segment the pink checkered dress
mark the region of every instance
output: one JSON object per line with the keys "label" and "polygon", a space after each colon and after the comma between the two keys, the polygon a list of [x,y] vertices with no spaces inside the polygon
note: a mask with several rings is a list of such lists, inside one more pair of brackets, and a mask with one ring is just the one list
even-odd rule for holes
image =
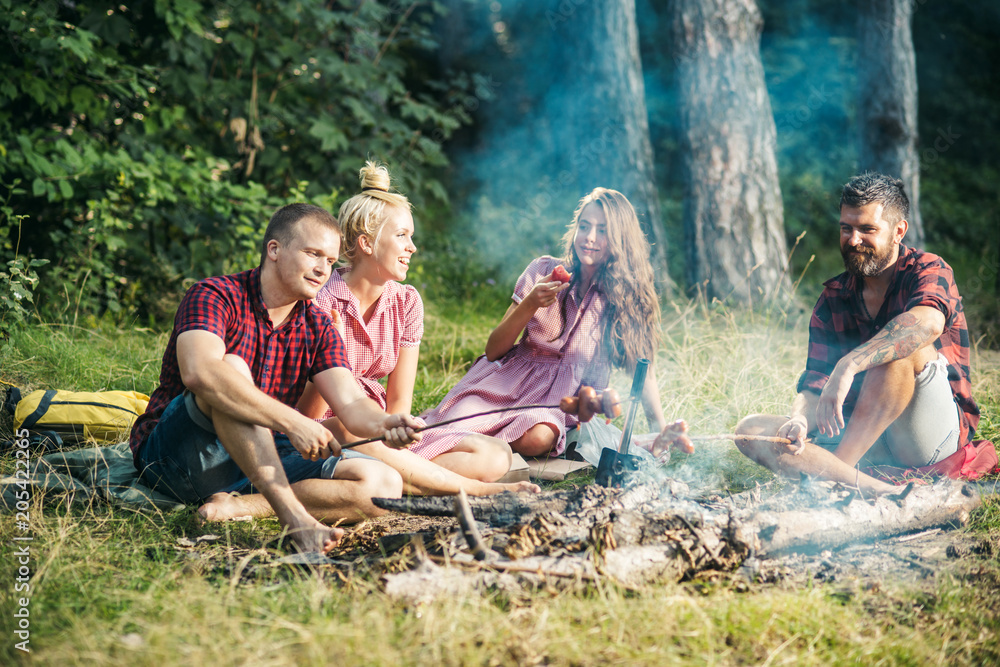
{"label": "pink checkered dress", "polygon": [[[491,363],[484,355],[477,360],[466,375],[447,395],[438,407],[421,416],[430,424],[495,408],[528,404],[558,405],[561,398],[577,394],[582,384],[605,388],[609,380],[611,368],[601,344],[605,298],[596,285],[592,285],[579,304],[573,290],[565,290],[559,295],[566,305],[566,327],[562,326],[559,303],[537,311],[528,324],[519,342],[500,360]],[[481,433],[509,442],[515,440],[536,424],[548,423],[557,427],[560,433],[554,455],[565,449],[565,432],[578,421],[557,408],[507,412],[480,417],[425,431],[422,440],[410,449],[424,458],[431,459],[451,449],[468,433]],[[550,274],[559,261],[548,255],[533,261],[519,278],[512,299],[517,304],[528,294],[535,284]]]}
{"label": "pink checkered dress", "polygon": [[[342,278],[349,268],[341,268],[334,271],[329,281],[319,292],[313,302],[324,312],[338,311],[342,317],[345,343],[355,378],[363,390],[384,409],[386,408],[386,390],[379,381],[395,369],[401,347],[419,347],[423,332],[423,304],[417,290],[412,286],[389,281],[377,303],[375,311],[368,323],[364,322],[358,301]],[[329,409],[323,419],[334,415]]]}

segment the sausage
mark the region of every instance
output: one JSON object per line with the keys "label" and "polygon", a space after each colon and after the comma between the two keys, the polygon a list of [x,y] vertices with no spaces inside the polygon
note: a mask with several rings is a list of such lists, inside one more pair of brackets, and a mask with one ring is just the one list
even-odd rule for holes
{"label": "sausage", "polygon": [[620,397],[617,391],[609,387],[604,390],[599,396],[601,400],[602,410],[603,414],[610,420],[619,416],[622,414],[621,401]]}
{"label": "sausage", "polygon": [[609,420],[622,415],[621,400],[619,395],[614,389],[608,388],[601,392],[596,392],[592,387],[582,386],[577,396],[568,396],[561,399],[559,405],[560,410],[567,414],[578,416],[579,421],[584,422],[589,421],[595,414],[603,413]]}
{"label": "sausage", "polygon": [[594,415],[601,410],[601,403],[597,393],[592,387],[584,386],[580,388],[579,397],[579,405],[578,418],[580,422],[588,422]]}
{"label": "sausage", "polygon": [[579,410],[579,398],[576,396],[568,396],[561,399],[559,405],[560,410],[567,414],[573,415],[577,415]]}

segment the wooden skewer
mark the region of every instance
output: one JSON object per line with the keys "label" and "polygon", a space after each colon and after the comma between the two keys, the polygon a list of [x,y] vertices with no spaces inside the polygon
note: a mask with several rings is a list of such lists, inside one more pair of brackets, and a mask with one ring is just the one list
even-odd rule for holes
{"label": "wooden skewer", "polygon": [[[503,407],[484,411],[473,414],[452,418],[422,427],[415,428],[413,432],[420,432],[461,421],[488,415],[512,411],[536,409],[540,408],[565,410],[561,404],[550,405],[546,404],[532,404],[530,405],[520,405]],[[620,410],[615,411],[620,405],[620,401],[604,403],[604,398],[617,399],[617,394],[609,388],[603,392],[601,409],[614,414],[608,414],[608,422],[611,417],[620,415]],[[345,449],[382,440],[383,436],[377,436],[348,443],[341,444],[341,448]],[[581,387],[581,394],[584,389],[592,389],[588,387]]]}
{"label": "wooden skewer", "polygon": [[792,444],[791,440],[786,438],[770,436],[725,433],[721,434],[694,436],[687,436],[690,441],[735,440],[750,440],[766,442],[778,444]]}
{"label": "wooden skewer", "polygon": [[[488,415],[510,411],[536,409],[540,408],[553,409],[558,409],[560,405],[534,404],[529,405],[524,405],[512,406],[494,409],[454,418],[449,419],[422,427],[413,428],[414,432],[420,432],[461,421]],[[355,447],[359,445],[366,444],[383,440],[383,436],[376,436],[365,439],[349,443],[341,444],[342,449]]]}

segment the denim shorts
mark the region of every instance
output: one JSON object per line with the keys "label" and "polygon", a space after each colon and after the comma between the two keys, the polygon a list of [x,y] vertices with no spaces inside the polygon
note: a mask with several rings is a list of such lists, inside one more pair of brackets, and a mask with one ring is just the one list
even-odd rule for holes
{"label": "denim shorts", "polygon": [[[918,467],[934,464],[958,450],[960,433],[959,412],[948,378],[948,361],[940,352],[937,359],[928,363],[916,377],[914,394],[907,408],[880,436],[860,461],[861,466],[874,466],[885,465],[905,467]],[[832,451],[838,446],[843,435],[843,429],[839,436],[826,436],[818,433],[812,434],[813,443]]]}
{"label": "denim shorts", "polygon": [[[186,391],[168,405],[154,429],[138,450],[137,456],[142,482],[187,504],[199,504],[213,494],[221,492],[254,493],[255,489],[218,439],[210,419],[198,407],[192,394]],[[293,483],[307,479],[333,479],[336,467],[340,460],[347,458],[371,458],[357,452],[344,450],[341,456],[314,461],[303,458],[284,434],[274,433],[275,445],[289,483]]]}

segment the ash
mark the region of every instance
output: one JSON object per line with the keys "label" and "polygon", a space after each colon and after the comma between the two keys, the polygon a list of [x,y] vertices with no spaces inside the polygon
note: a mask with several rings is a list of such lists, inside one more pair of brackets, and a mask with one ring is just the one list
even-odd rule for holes
{"label": "ash", "polygon": [[697,491],[678,479],[638,479],[621,489],[590,485],[535,494],[506,494],[467,500],[473,526],[457,518],[463,515],[454,498],[375,499],[380,507],[440,522],[434,531],[383,534],[378,537],[379,551],[394,562],[382,579],[388,594],[414,603],[440,596],[499,590],[521,595],[541,587],[569,588],[585,586],[602,579],[632,588],[659,581],[709,580],[721,577],[753,583],[801,585],[812,579],[827,582],[856,581],[865,586],[877,586],[888,575],[926,580],[957,558],[991,549],[956,529],[965,525],[982,498],[973,487],[946,479],[927,486],[909,485],[895,495],[871,498],[843,486],[806,480],[796,484],[759,486],[736,495]]}

